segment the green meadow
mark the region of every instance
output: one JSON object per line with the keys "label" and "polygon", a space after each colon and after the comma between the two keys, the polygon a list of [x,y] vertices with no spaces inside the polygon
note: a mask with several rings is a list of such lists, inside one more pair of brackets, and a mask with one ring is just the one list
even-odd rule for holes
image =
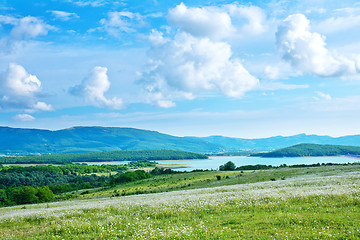
{"label": "green meadow", "polygon": [[360,239],[360,165],[347,165],[345,166],[329,166],[294,168],[284,168],[255,171],[198,172],[161,175],[155,177],[118,185],[111,188],[93,190],[86,194],[76,194],[72,200],[39,204],[0,208],[0,239],[7,239]]}

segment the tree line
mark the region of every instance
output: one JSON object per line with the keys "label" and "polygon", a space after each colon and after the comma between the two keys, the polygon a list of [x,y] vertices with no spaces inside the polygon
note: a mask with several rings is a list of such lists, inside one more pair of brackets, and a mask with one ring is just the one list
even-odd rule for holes
{"label": "tree line", "polygon": [[191,152],[172,150],[138,150],[136,151],[111,151],[101,152],[79,153],[73,153],[48,155],[30,156],[2,157],[0,157],[0,164],[60,164],[76,162],[100,162],[123,161],[142,161],[146,160],[150,161],[159,160],[168,160],[191,159],[207,159],[208,156],[201,154]]}
{"label": "tree line", "polygon": [[[157,163],[149,161],[136,161],[123,165],[97,165],[75,164],[68,164],[56,166],[52,165],[44,166],[31,166],[27,167],[15,166],[4,166],[0,165],[0,206],[6,206],[20,204],[46,202],[51,201],[57,195],[77,190],[84,189],[108,186],[114,178],[116,179],[126,173],[127,170],[131,168],[154,167]],[[101,173],[107,173],[104,175],[96,175]],[[119,183],[125,181],[118,181]]]}

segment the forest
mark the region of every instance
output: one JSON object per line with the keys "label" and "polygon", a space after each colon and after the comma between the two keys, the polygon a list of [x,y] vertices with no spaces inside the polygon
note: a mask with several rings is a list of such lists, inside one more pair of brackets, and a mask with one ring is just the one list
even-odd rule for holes
{"label": "forest", "polygon": [[60,164],[76,162],[100,162],[123,161],[142,161],[147,160],[151,161],[158,160],[168,160],[191,159],[207,159],[208,156],[201,154],[191,152],[172,150],[138,150],[136,151],[111,151],[101,152],[79,153],[55,154],[54,155],[48,154],[49,155],[29,156],[4,157],[0,157],[0,164]]}
{"label": "forest", "polygon": [[77,190],[104,187],[118,183],[122,183],[142,179],[149,176],[149,173],[145,173],[143,170],[129,171],[126,170],[147,167],[155,167],[157,163],[149,161],[135,161],[125,165],[97,165],[75,164],[68,164],[56,166],[51,165],[47,166],[30,166],[26,167],[18,166],[0,166],[0,206],[5,206],[21,204],[47,202],[56,199],[60,200],[72,197],[72,194],[62,195],[62,194]]}

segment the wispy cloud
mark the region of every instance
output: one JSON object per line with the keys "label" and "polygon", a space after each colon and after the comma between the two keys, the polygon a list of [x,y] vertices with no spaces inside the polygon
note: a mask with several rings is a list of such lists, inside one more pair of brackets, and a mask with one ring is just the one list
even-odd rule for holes
{"label": "wispy cloud", "polygon": [[9,34],[1,39],[0,40],[0,51],[7,52],[11,52],[16,45],[22,41],[26,41],[32,39],[34,39],[38,37],[47,35],[49,31],[57,29],[56,28],[46,23],[42,20],[36,17],[29,16],[21,18],[17,18],[9,16],[0,15],[0,24],[5,24],[13,26]]}
{"label": "wispy cloud", "polygon": [[114,1],[104,0],[68,0],[68,1],[73,3],[78,6],[85,7],[85,6],[98,7],[106,5]]}
{"label": "wispy cloud", "polygon": [[28,114],[19,114],[15,116],[12,118],[16,121],[21,121],[26,122],[35,120],[36,119],[32,116]]}
{"label": "wispy cloud", "polygon": [[67,21],[74,18],[79,18],[79,16],[75,13],[67,12],[63,11],[53,10],[54,11],[49,11],[54,17],[63,21]]}

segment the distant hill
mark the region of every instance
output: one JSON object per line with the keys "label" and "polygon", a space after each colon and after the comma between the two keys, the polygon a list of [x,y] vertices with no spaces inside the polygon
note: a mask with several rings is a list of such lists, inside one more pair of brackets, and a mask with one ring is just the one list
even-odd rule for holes
{"label": "distant hill", "polygon": [[335,138],[328,136],[309,135],[303,134],[285,137],[281,136],[266,138],[253,139],[233,138],[221,136],[199,137],[181,137],[173,136],[153,131],[131,128],[109,127],[76,127],[55,131],[35,129],[28,129],[4,127],[0,127],[0,155],[31,155],[94,152],[122,150],[134,150],[157,149],[177,150],[201,153],[248,152],[270,151],[302,143],[326,144],[337,145],[360,146],[360,135],[347,136]]}
{"label": "distant hill", "polygon": [[205,153],[224,151],[223,147],[217,144],[203,141],[199,139],[195,139],[173,136],[153,131],[143,130],[131,128],[103,127],[75,127],[56,131],[33,129],[24,129],[18,128],[0,127],[0,154],[9,155],[18,155],[51,154],[90,152],[122,150],[164,149],[188,151],[192,152]]}
{"label": "distant hill", "polygon": [[275,157],[298,157],[319,156],[336,156],[349,155],[356,156],[360,155],[360,147],[349,146],[335,145],[330,145],[308,144],[298,144],[293,146],[280,149],[270,152],[265,153],[253,154],[253,156],[258,156],[270,158]]}
{"label": "distant hill", "polygon": [[194,137],[194,139],[199,139],[207,142],[216,144],[224,146],[228,151],[250,151],[254,152],[261,151],[270,151],[291,146],[298,144],[305,143],[321,144],[340,145],[356,146],[360,146],[360,135],[353,135],[334,138],[335,137],[314,135],[299,134],[297,135],[289,136],[285,137],[281,136],[276,136],[267,138],[249,139],[237,138],[233,138],[221,136],[213,136],[198,138]]}

